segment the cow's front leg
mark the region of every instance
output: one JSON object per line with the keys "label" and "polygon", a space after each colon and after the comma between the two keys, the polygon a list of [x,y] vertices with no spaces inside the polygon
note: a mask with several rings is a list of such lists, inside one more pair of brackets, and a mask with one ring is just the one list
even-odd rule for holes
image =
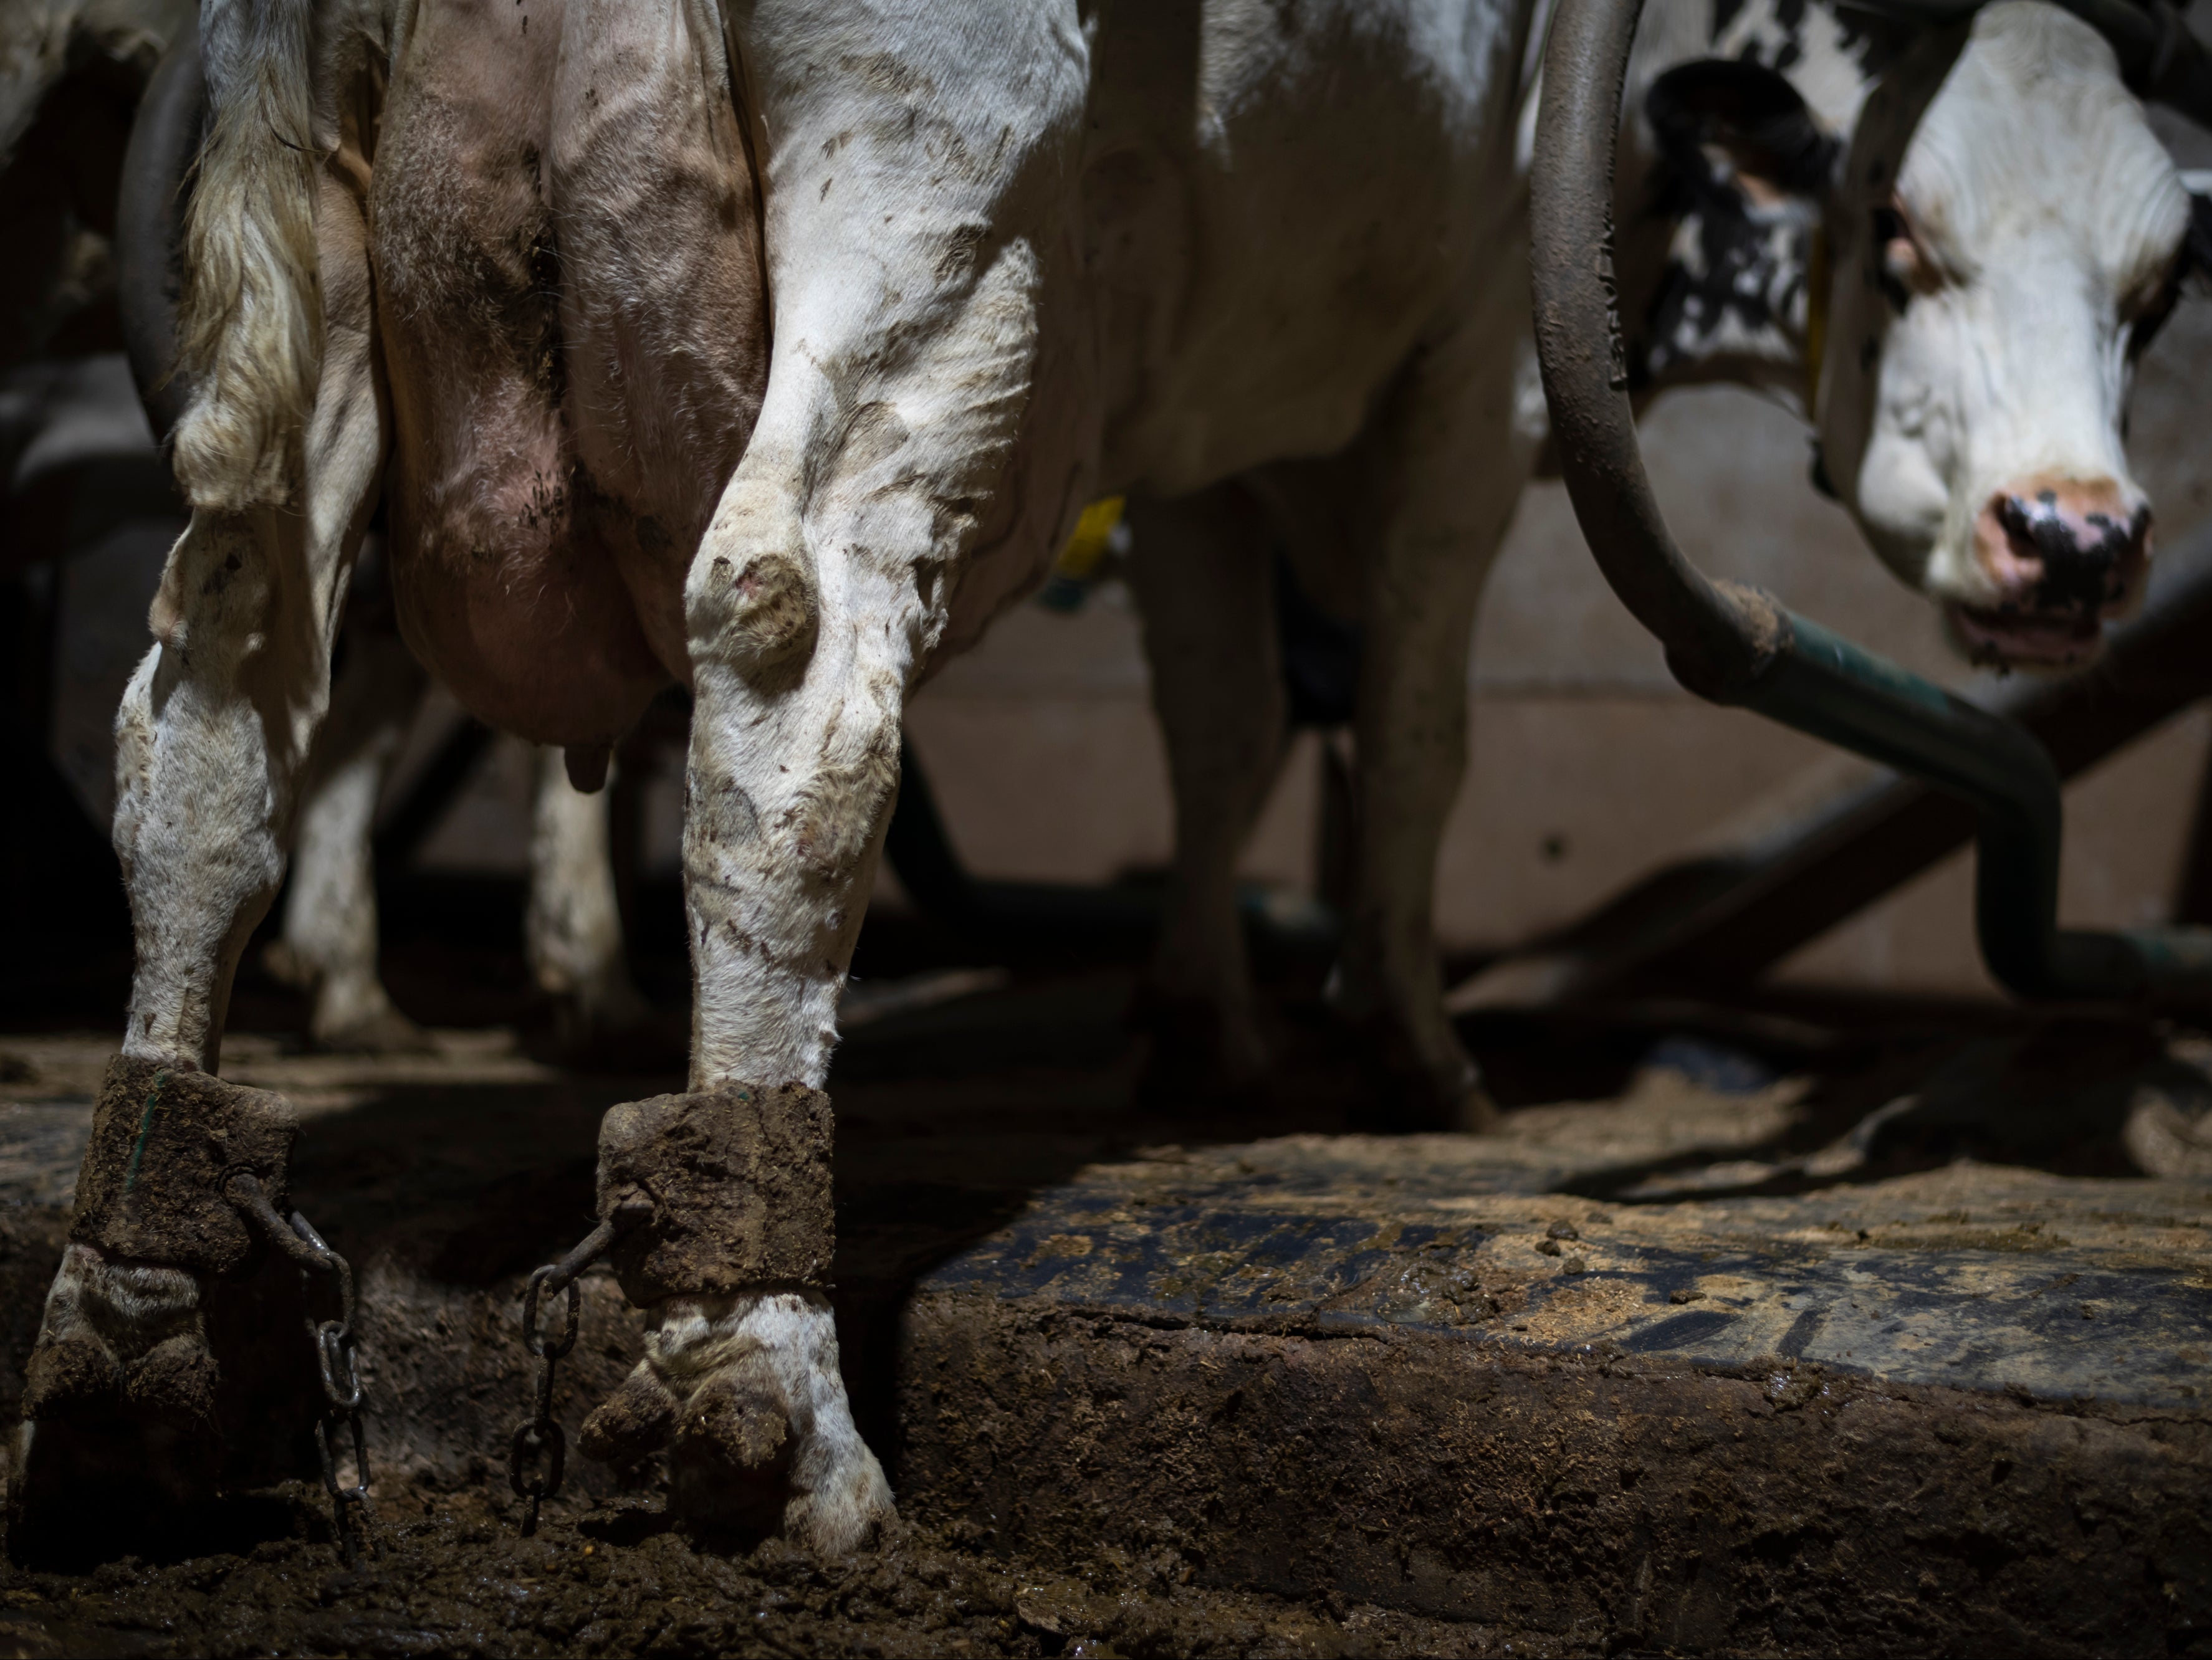
{"label": "cow's front leg", "polygon": [[732,533],[728,508],[701,551],[687,596],[696,683],[687,781],[684,867],[696,986],[690,1094],[611,1111],[601,1132],[601,1215],[634,1195],[653,1215],[616,1256],[627,1295],[648,1311],[648,1354],[629,1381],[585,1427],[585,1451],[618,1462],[668,1445],[677,1506],[696,1521],[757,1528],[775,1525],[831,1555],[859,1547],[892,1506],[886,1480],[851,1421],[826,1286],[835,1242],[830,1197],[830,1108],[821,1093],[835,1040],[836,1009],[895,790],[904,687],[900,589],[847,570],[828,606],[793,535],[769,542]]}
{"label": "cow's front leg", "polygon": [[1161,937],[1138,1011],[1154,1039],[1148,1086],[1160,1092],[1188,1093],[1192,1084],[1248,1088],[1265,1072],[1267,1057],[1256,1013],[1236,894],[1236,864],[1279,767],[1287,734],[1266,528],[1255,503],[1233,484],[1176,503],[1133,502],[1131,579],[1139,602],[1155,706],[1167,747],[1176,814],[1174,881]]}

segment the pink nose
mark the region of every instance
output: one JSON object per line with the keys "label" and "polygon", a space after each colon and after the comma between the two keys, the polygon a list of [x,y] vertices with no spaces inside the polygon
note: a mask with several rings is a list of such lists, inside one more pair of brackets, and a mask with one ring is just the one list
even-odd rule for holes
{"label": "pink nose", "polygon": [[2149,543],[2151,516],[2148,505],[2130,508],[2121,487],[2112,479],[2081,480],[2025,479],[1994,494],[1976,517],[1976,550],[1978,561],[2001,590],[2002,608],[2094,615],[2124,600],[2144,565]]}

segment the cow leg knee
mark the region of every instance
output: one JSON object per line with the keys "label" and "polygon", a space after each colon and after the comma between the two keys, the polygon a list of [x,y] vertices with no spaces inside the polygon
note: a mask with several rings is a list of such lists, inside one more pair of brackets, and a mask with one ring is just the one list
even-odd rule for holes
{"label": "cow leg knee", "polygon": [[539,752],[531,849],[531,885],[525,921],[526,953],[536,984],[555,1001],[557,1023],[564,1046],[577,1047],[643,1024],[650,1012],[629,976],[611,859],[610,829],[611,779],[597,791],[586,795],[572,784],[562,750],[548,748]]}
{"label": "cow leg knee", "polygon": [[1262,1074],[1267,1058],[1255,1004],[1236,893],[1237,863],[1279,768],[1285,737],[1285,702],[1279,669],[1268,541],[1255,503],[1232,484],[1176,503],[1133,502],[1130,574],[1141,611],[1155,706],[1168,752],[1175,809],[1175,862],[1170,900],[1139,1009],[1154,1033],[1153,1081],[1164,1087],[1177,1070],[1241,1087]]}
{"label": "cow leg knee", "polygon": [[427,676],[396,632],[349,625],[346,661],[332,686],[330,712],[318,739],[293,846],[291,880],[286,890],[282,937],[270,951],[270,966],[313,997],[309,1037],[320,1048],[376,1052],[423,1052],[430,1047],[428,1035],[393,1004],[380,979],[373,833],[376,807],[386,777],[427,686]]}

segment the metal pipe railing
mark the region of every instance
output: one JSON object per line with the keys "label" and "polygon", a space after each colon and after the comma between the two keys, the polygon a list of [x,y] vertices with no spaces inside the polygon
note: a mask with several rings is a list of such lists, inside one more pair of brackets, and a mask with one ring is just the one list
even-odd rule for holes
{"label": "metal pipe railing", "polygon": [[1995,978],[2023,998],[2160,1001],[2212,997],[2212,931],[2181,928],[2096,934],[2059,930],[2056,918],[2063,825],[2059,780],[2048,754],[2023,730],[1791,613],[1762,591],[1707,579],[1672,541],[1644,469],[1629,397],[1613,271],[1612,206],[1623,85],[1643,0],[1560,0],[1547,42],[1531,185],[1532,253],[1537,346],[1561,470],[1583,531],[1610,586],[1666,650],[1669,669],[1686,688],[1715,703],[1743,706],[1964,797],[1978,809],[1977,926],[1984,959]]}

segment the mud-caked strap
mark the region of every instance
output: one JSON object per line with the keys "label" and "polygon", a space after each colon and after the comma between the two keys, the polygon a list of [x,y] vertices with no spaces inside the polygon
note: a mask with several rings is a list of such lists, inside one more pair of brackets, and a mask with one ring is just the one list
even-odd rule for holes
{"label": "mud-caked strap", "polygon": [[826,1286],[836,1243],[831,1189],[833,1118],[828,1096],[799,1083],[772,1087],[741,1084],[711,1092],[659,1096],[611,1107],[601,1123],[598,1183],[599,1213],[611,1218],[619,1205],[642,1198],[651,1208],[650,1220],[619,1237],[610,1256],[627,1299],[642,1307],[677,1296],[726,1294],[767,1282]]}
{"label": "mud-caked strap", "polygon": [[280,1094],[239,1086],[207,1074],[118,1056],[106,1069],[79,1178],[70,1238],[112,1257],[135,1258],[218,1275],[239,1272],[253,1258],[258,1241],[249,1221],[224,1197],[225,1180],[236,1171],[253,1175],[281,1213],[288,1205],[288,1162],[299,1126],[295,1110]]}

